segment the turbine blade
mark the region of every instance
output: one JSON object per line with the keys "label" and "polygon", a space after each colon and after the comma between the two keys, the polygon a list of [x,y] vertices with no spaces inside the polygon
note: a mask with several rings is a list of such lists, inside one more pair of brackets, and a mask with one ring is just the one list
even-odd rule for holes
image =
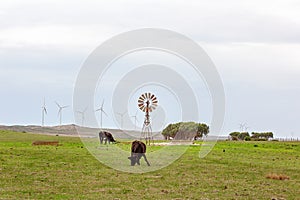
{"label": "turbine blade", "polygon": [[104,110],[100,110],[105,114],[108,118],[108,116]]}
{"label": "turbine blade", "polygon": [[60,108],[61,107],[58,102],[55,101],[55,104]]}

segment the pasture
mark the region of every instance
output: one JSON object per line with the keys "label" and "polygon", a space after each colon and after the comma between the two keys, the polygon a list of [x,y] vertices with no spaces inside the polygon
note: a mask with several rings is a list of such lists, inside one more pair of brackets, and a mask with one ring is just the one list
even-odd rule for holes
{"label": "pasture", "polygon": [[[228,141],[218,142],[212,151],[207,157],[200,159],[198,155],[200,146],[190,146],[185,154],[171,165],[158,171],[141,174],[133,174],[116,171],[105,166],[95,159],[85,148],[79,138],[72,137],[52,136],[6,131],[0,131],[0,199],[300,199],[300,143],[292,142],[236,142]],[[45,140],[59,141],[60,146],[32,146],[32,141]],[[130,142],[123,142],[115,145],[119,145],[123,148],[128,149],[128,157],[130,153]],[[272,175],[283,175],[289,179],[283,180],[272,179]],[[134,167],[147,167],[145,162],[141,159],[141,166]],[[158,147],[150,146],[147,151],[152,151]]]}

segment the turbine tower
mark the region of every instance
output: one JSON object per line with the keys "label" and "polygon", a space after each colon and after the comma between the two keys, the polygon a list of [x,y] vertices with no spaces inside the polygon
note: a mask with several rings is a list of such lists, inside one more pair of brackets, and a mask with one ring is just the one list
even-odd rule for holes
{"label": "turbine tower", "polygon": [[137,110],[135,114],[136,115],[134,115],[130,117],[134,118],[135,123],[135,127],[134,130],[136,130],[136,123],[138,122],[137,115]]}
{"label": "turbine tower", "polygon": [[44,126],[45,116],[45,114],[47,114],[46,104],[45,101],[45,97],[43,103],[43,104],[41,108],[42,108],[42,126]]}
{"label": "turbine tower", "polygon": [[59,118],[60,126],[62,125],[62,113],[63,109],[69,107],[67,106],[62,106],[57,102],[55,100],[55,103],[58,107],[58,114]]}
{"label": "turbine tower", "polygon": [[104,100],[103,100],[100,108],[96,109],[95,112],[101,111],[100,112],[100,127],[102,130],[102,116],[103,112],[107,117],[107,115],[103,108],[104,104]]}
{"label": "turbine tower", "polygon": [[117,113],[121,118],[121,130],[123,127],[123,119],[124,115],[128,112],[126,111],[123,113]]}
{"label": "turbine tower", "polygon": [[81,124],[83,128],[84,124],[85,116],[85,112],[87,111],[87,107],[82,111],[78,111],[76,112],[82,116],[82,124]]}

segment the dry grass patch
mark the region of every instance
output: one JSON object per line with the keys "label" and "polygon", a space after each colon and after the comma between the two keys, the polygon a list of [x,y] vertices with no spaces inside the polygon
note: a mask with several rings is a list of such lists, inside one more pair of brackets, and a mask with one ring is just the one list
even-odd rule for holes
{"label": "dry grass patch", "polygon": [[279,174],[271,173],[267,175],[266,174],[266,178],[270,179],[279,180],[289,180],[290,179],[289,176],[283,174]]}

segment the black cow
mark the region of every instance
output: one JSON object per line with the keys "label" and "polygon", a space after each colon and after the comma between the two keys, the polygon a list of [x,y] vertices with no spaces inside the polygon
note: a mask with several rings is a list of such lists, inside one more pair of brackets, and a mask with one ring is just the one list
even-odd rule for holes
{"label": "black cow", "polygon": [[131,151],[131,157],[129,157],[127,158],[131,160],[131,166],[133,166],[137,163],[139,165],[140,165],[140,161],[141,157],[145,157],[144,158],[148,166],[150,166],[150,164],[147,159],[145,154],[146,152],[146,146],[143,142],[135,140],[135,141],[132,142]]}
{"label": "black cow", "polygon": [[106,144],[108,140],[109,145],[111,141],[112,142],[116,142],[113,137],[112,134],[106,131],[100,131],[99,134],[100,144],[102,144],[104,139],[105,143]]}

